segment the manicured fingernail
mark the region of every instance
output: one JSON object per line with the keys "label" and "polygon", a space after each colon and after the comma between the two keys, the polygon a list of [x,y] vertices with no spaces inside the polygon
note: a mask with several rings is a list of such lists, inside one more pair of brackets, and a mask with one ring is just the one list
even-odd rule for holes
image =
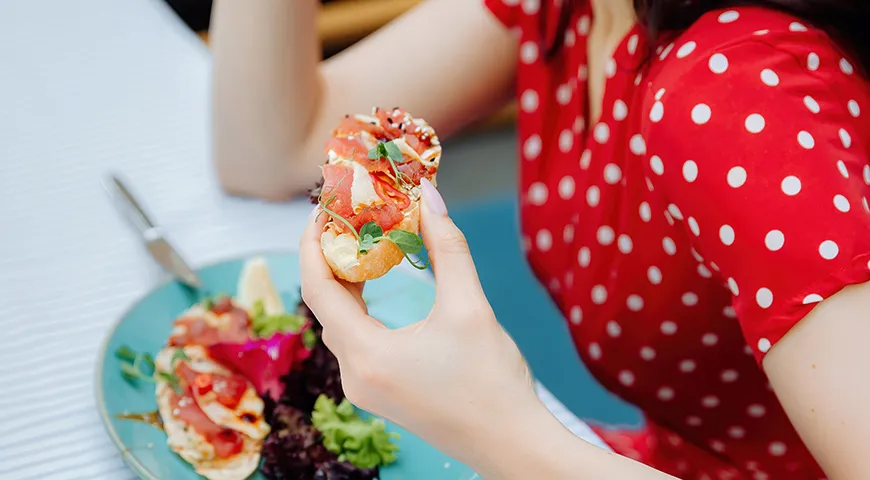
{"label": "manicured fingernail", "polygon": [[432,183],[427,179],[423,178],[421,181],[421,185],[422,195],[426,206],[432,213],[443,216],[447,216],[447,208],[441,195]]}
{"label": "manicured fingernail", "polygon": [[318,205],[314,207],[309,215],[309,219],[314,217],[320,212],[320,208],[322,208]]}

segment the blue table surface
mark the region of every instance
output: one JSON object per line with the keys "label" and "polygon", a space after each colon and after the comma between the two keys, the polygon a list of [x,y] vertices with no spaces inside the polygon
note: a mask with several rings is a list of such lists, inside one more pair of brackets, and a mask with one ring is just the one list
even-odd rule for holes
{"label": "blue table surface", "polygon": [[584,420],[612,425],[638,425],[643,422],[638,410],[615,397],[598,384],[579,359],[568,331],[565,321],[545,290],[536,280],[526,262],[520,246],[517,209],[514,195],[448,206],[452,217],[465,234],[478,269],[482,285],[499,320],[514,339],[525,356],[535,376],[571,410]]}

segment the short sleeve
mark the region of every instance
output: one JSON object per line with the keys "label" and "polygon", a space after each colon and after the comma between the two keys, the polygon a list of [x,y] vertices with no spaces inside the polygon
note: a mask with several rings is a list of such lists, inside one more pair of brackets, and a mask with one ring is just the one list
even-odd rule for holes
{"label": "short sleeve", "polygon": [[760,41],[748,40],[692,57],[675,58],[653,80],[644,103],[643,133],[648,147],[645,169],[654,189],[665,198],[665,215],[682,224],[695,249],[733,294],[733,305],[745,336],[758,360],[817,304],[851,284],[870,282],[870,186],[870,171],[865,143],[868,139],[861,107],[869,107],[865,82],[851,64],[826,43],[808,54],[782,50]]}
{"label": "short sleeve", "polygon": [[507,28],[513,28],[518,26],[521,15],[521,0],[484,0],[484,4],[499,21]]}

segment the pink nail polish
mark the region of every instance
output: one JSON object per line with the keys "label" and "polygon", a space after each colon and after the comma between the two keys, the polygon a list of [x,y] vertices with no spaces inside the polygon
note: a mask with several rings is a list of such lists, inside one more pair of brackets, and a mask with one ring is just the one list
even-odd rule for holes
{"label": "pink nail polish", "polygon": [[441,195],[428,179],[423,178],[421,181],[421,190],[425,205],[431,212],[437,215],[446,216],[447,214],[447,208]]}

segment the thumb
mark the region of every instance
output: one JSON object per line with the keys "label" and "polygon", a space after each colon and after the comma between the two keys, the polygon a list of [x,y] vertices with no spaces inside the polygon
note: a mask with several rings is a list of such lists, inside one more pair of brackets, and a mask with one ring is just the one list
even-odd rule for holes
{"label": "thumb", "polygon": [[421,210],[421,233],[434,271],[436,282],[436,300],[458,302],[473,295],[483,295],[475,266],[466,240],[463,234],[448,216],[446,206],[440,194],[431,182],[424,178],[421,182],[423,208]]}

